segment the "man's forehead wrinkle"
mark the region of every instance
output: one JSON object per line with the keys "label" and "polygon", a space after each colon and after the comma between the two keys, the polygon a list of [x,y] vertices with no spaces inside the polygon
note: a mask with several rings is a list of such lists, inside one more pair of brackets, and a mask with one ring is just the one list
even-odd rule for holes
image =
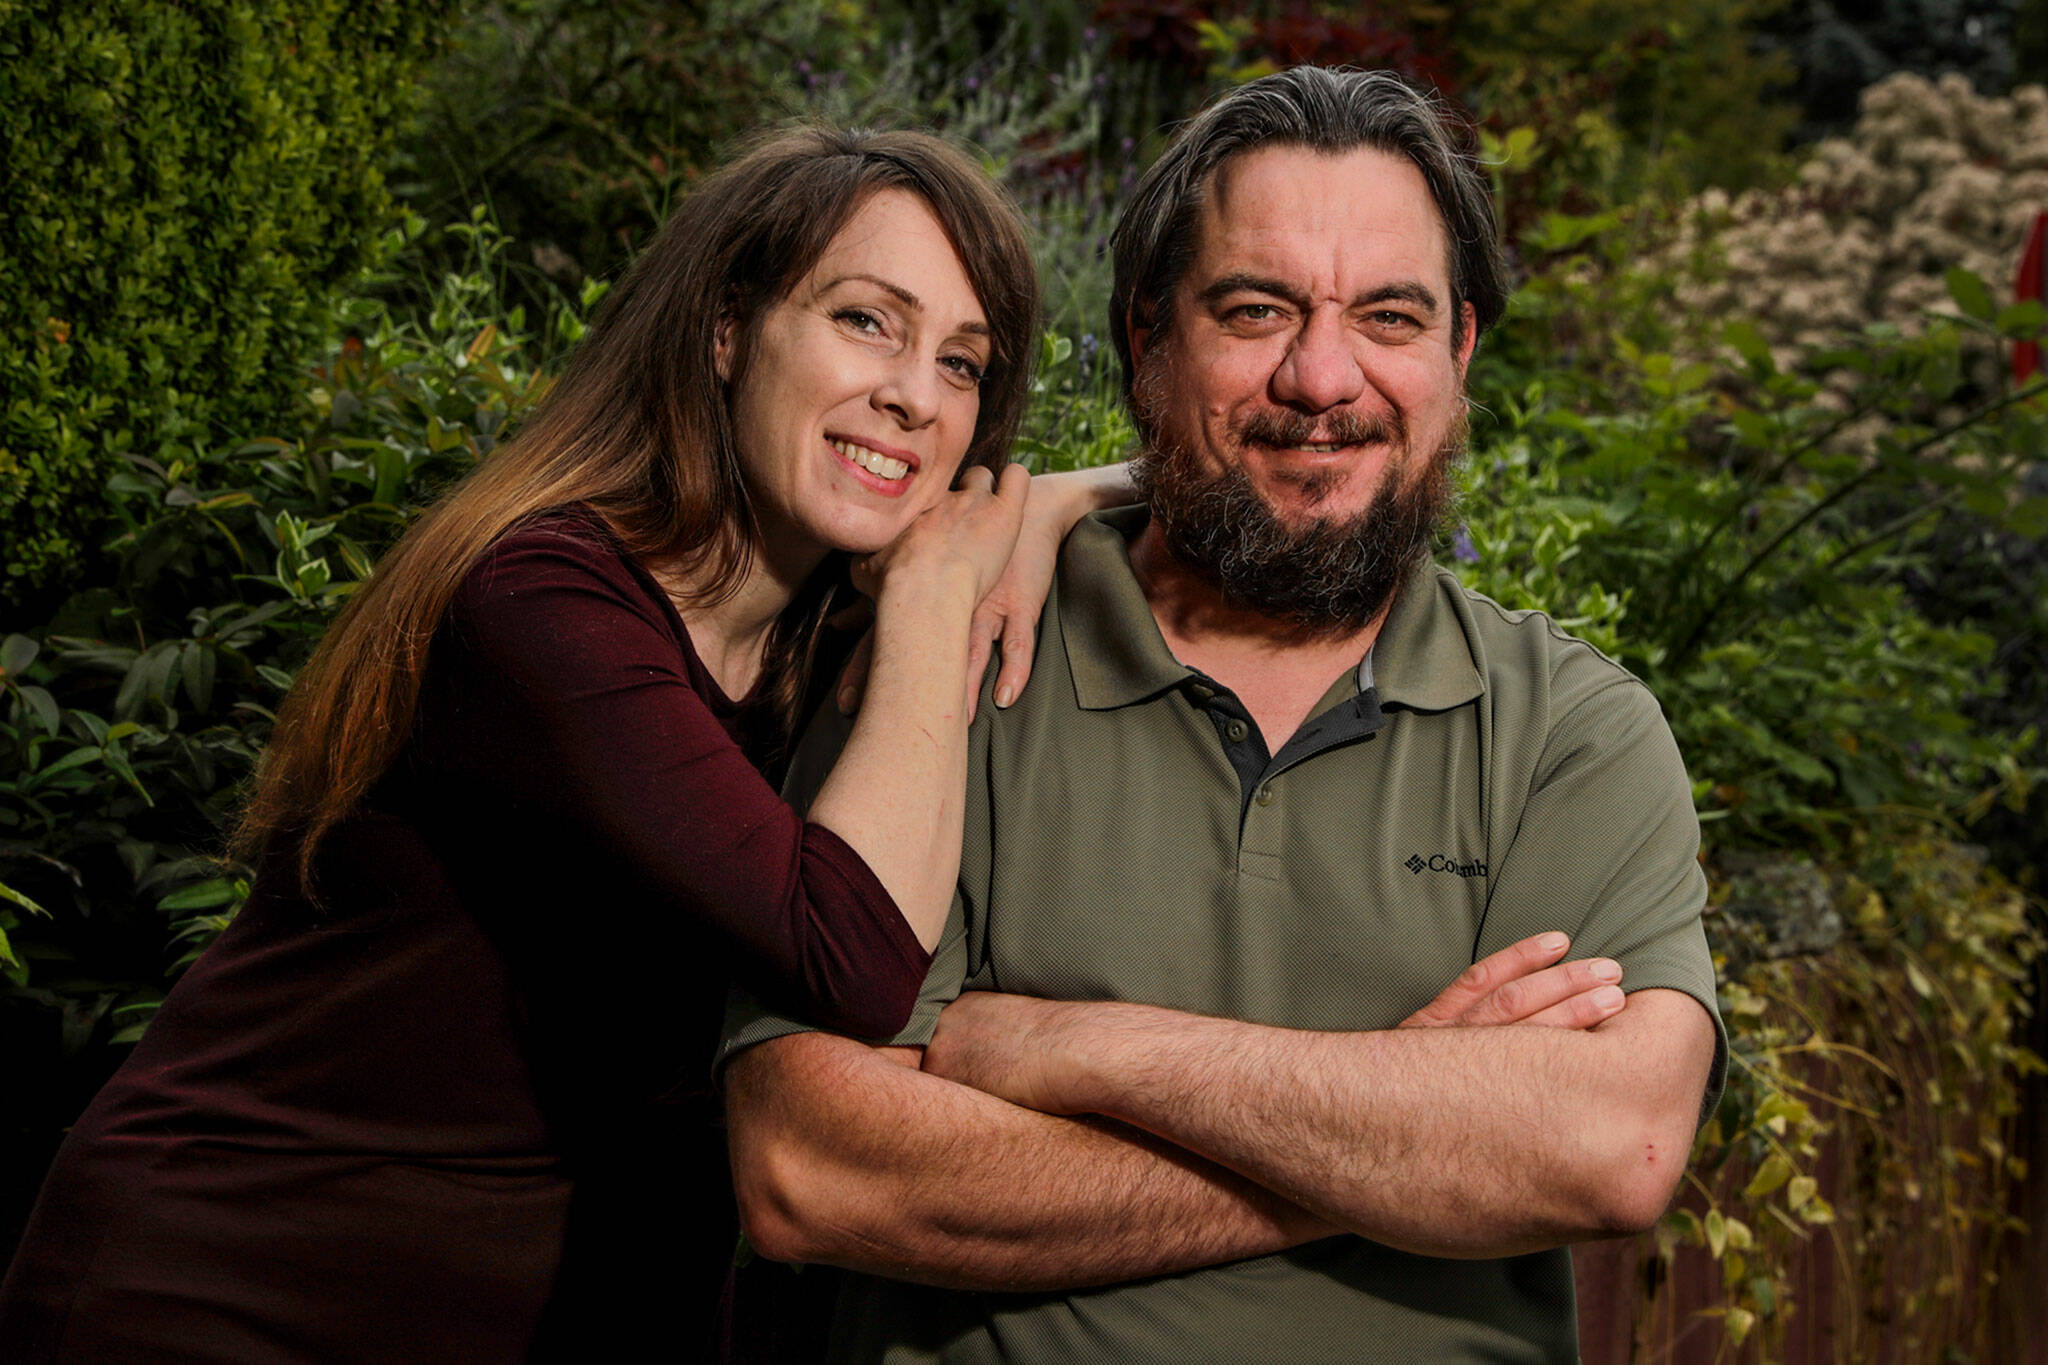
{"label": "man's forehead wrinkle", "polygon": [[[1438,312],[1450,287],[1451,233],[1421,172],[1406,158],[1367,146],[1335,150],[1275,143],[1233,156],[1204,180],[1188,294],[1201,298],[1210,279],[1239,272],[1311,285],[1300,276],[1304,239],[1317,238],[1312,257],[1329,256],[1310,292],[1348,308],[1379,290],[1413,285],[1415,292],[1382,293]],[[1378,278],[1359,280],[1357,272],[1362,261],[1371,261]],[[1348,162],[1341,182],[1321,173]],[[1292,164],[1267,161],[1276,154]]]}

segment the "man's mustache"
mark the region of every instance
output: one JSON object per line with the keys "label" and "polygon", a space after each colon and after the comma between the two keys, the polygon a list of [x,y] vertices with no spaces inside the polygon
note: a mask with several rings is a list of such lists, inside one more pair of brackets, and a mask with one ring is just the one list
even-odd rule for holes
{"label": "man's mustache", "polygon": [[1330,444],[1345,446],[1387,443],[1406,446],[1407,432],[1399,413],[1380,415],[1338,410],[1315,416],[1283,409],[1270,409],[1252,413],[1237,424],[1236,435],[1241,443],[1287,448],[1313,444]]}

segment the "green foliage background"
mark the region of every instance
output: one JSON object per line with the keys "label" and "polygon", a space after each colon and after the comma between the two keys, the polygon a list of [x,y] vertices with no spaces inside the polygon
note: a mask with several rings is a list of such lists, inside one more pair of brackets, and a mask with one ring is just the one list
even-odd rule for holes
{"label": "green foliage background", "polygon": [[305,356],[326,332],[329,293],[359,268],[391,213],[382,175],[413,95],[415,74],[441,35],[442,3],[348,3],[343,0],[5,0],[0,11],[0,407],[0,600],[46,599],[44,590],[74,582],[98,549],[109,515],[100,490],[128,453],[164,459],[265,427],[299,381]]}

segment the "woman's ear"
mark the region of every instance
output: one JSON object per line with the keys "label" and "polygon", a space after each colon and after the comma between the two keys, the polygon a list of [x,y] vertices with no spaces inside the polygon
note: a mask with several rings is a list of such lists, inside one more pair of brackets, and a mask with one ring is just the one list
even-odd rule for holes
{"label": "woman's ear", "polygon": [[730,313],[722,314],[716,326],[714,341],[714,361],[717,374],[722,383],[730,383],[732,378],[736,329],[736,321]]}

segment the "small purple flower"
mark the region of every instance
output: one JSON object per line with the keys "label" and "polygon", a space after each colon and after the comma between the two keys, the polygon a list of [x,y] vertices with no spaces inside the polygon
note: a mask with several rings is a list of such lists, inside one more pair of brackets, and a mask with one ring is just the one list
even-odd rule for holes
{"label": "small purple flower", "polygon": [[1452,554],[1455,559],[1464,563],[1478,563],[1480,556],[1470,537],[1468,528],[1461,524],[1455,532],[1452,539]]}
{"label": "small purple flower", "polygon": [[972,92],[978,90],[980,82],[978,76],[970,74],[965,81],[965,87],[967,91]]}

